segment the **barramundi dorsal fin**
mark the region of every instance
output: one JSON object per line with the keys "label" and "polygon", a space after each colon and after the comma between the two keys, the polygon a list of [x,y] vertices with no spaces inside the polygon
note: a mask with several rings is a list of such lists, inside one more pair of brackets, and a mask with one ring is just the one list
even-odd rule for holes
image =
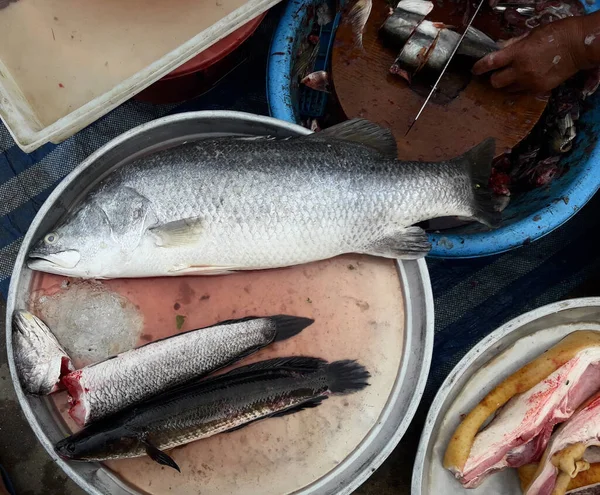
{"label": "barramundi dorsal fin", "polygon": [[397,146],[396,141],[391,131],[365,119],[357,118],[341,123],[305,137],[304,139],[315,139],[324,140],[331,139],[347,141],[358,143],[371,147],[386,157],[391,158],[397,158]]}

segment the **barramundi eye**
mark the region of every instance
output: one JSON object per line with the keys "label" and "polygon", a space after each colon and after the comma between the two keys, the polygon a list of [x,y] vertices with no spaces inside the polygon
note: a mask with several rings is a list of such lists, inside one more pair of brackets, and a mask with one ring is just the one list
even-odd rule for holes
{"label": "barramundi eye", "polygon": [[56,243],[57,242],[59,238],[58,234],[52,232],[52,233],[47,234],[44,238],[44,242],[48,245],[52,245]]}

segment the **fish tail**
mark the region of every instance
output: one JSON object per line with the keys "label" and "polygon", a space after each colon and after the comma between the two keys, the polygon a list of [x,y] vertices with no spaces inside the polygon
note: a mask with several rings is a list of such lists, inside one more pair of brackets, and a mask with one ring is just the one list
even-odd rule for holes
{"label": "fish tail", "polygon": [[365,367],[353,360],[343,360],[330,363],[327,367],[327,377],[330,391],[334,394],[346,394],[362,390],[369,385],[367,380],[371,376]]}
{"label": "fish tail", "polygon": [[501,220],[501,214],[494,210],[493,197],[488,185],[492,169],[492,163],[495,153],[495,138],[488,138],[458,158],[462,165],[466,167],[468,176],[472,185],[474,205],[473,206],[473,217],[480,222],[489,227],[494,228],[499,227]]}
{"label": "fish tail", "polygon": [[286,340],[298,334],[307,327],[314,323],[314,319],[285,315],[277,315],[270,318],[276,324],[276,334],[273,342],[277,342]]}
{"label": "fish tail", "polygon": [[372,0],[357,0],[353,2],[348,2],[344,8],[343,16],[345,20],[352,28],[355,44],[359,49],[363,49],[363,33],[372,9]]}

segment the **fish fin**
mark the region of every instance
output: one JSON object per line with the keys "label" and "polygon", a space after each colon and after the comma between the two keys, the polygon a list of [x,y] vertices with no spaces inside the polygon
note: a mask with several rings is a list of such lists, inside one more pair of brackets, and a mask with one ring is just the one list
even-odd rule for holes
{"label": "fish fin", "polygon": [[359,49],[364,50],[363,45],[363,33],[372,9],[372,0],[352,0],[345,4],[342,16],[344,23],[347,23],[351,26],[355,44]]}
{"label": "fish fin", "polygon": [[365,388],[369,385],[368,380],[371,376],[365,367],[354,360],[341,360],[329,364],[327,368],[327,374],[330,391],[335,394],[344,394],[359,391]]}
{"label": "fish fin", "polygon": [[302,410],[316,407],[321,404],[324,400],[328,398],[327,396],[320,396],[309,399],[302,403],[272,414],[258,418],[252,420],[248,422],[241,425],[236,426],[226,431],[226,433],[230,433],[244,428],[256,422],[261,421],[265,419],[272,418],[281,417],[298,412]]}
{"label": "fish fin", "polygon": [[233,273],[236,269],[236,267],[221,266],[201,265],[181,265],[177,266],[173,266],[168,272],[173,273],[179,275],[191,274],[214,275],[222,275],[229,274]]}
{"label": "fish fin", "polygon": [[307,401],[271,415],[270,418],[283,417],[301,411],[305,409],[314,408],[320,405],[328,396],[324,395],[309,399]]}
{"label": "fish fin", "polygon": [[146,453],[151,459],[159,464],[171,467],[179,472],[181,472],[180,468],[174,460],[167,454],[163,452],[149,442],[145,440],[143,442],[146,449]]}
{"label": "fish fin", "polygon": [[398,230],[391,235],[379,239],[363,249],[363,253],[389,258],[412,259],[416,259],[424,257],[431,250],[431,244],[425,231],[421,228],[417,226],[403,228]]}
{"label": "fish fin", "polygon": [[226,431],[225,433],[230,433],[244,428],[257,421],[259,421],[266,418],[259,418],[252,420],[247,423],[242,424],[234,427]]}
{"label": "fish fin", "polygon": [[286,340],[298,334],[307,327],[314,323],[314,319],[285,315],[276,315],[269,318],[276,324],[276,335],[273,342],[277,342]]}
{"label": "fish fin", "polygon": [[284,368],[302,370],[315,370],[323,367],[327,365],[327,361],[320,358],[317,358],[298,356],[293,357],[275,358],[261,361],[235,369],[221,376],[229,376],[241,373],[253,372],[261,370],[271,370],[277,368]]}
{"label": "fish fin", "polygon": [[494,209],[493,196],[488,186],[492,167],[492,162],[495,155],[495,138],[488,138],[453,161],[457,160],[466,166],[472,185],[474,197],[473,214],[473,218],[487,226],[493,228],[499,227],[501,220],[501,214]]}
{"label": "fish fin", "polygon": [[391,130],[387,129],[365,119],[356,118],[341,123],[300,139],[334,139],[358,143],[368,146],[376,150],[386,157],[397,159],[397,144]]}
{"label": "fish fin", "polygon": [[151,233],[157,237],[156,244],[162,247],[178,247],[193,244],[198,240],[202,233],[202,220],[198,217],[193,217],[163,224],[149,229]]}

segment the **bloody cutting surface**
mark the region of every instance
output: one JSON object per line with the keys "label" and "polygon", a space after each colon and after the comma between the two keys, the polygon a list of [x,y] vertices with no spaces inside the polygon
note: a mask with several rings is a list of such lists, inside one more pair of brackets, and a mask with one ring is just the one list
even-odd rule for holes
{"label": "bloody cutting surface", "polygon": [[[146,457],[105,462],[104,466],[143,494],[185,494],[201,492],[207,494],[260,493],[266,495],[279,495],[292,492],[320,478],[344,460],[363,440],[377,422],[398,374],[404,341],[404,301],[395,261],[354,255],[289,268],[211,277],[172,277],[148,279],[118,279],[100,282],[71,280],[55,275],[37,274],[32,281],[30,309],[45,321],[79,367],[141,344],[220,321],[252,315],[289,314],[315,318],[315,323],[287,341],[278,342],[238,362],[236,366],[280,356],[306,355],[329,360],[356,359],[371,372],[370,386],[355,395],[330,398],[317,408],[285,417],[265,420],[233,432],[221,434],[176,448],[169,452],[181,469],[181,473],[162,467]],[[65,392],[50,398],[71,432],[78,429],[67,415],[69,406]]]}

